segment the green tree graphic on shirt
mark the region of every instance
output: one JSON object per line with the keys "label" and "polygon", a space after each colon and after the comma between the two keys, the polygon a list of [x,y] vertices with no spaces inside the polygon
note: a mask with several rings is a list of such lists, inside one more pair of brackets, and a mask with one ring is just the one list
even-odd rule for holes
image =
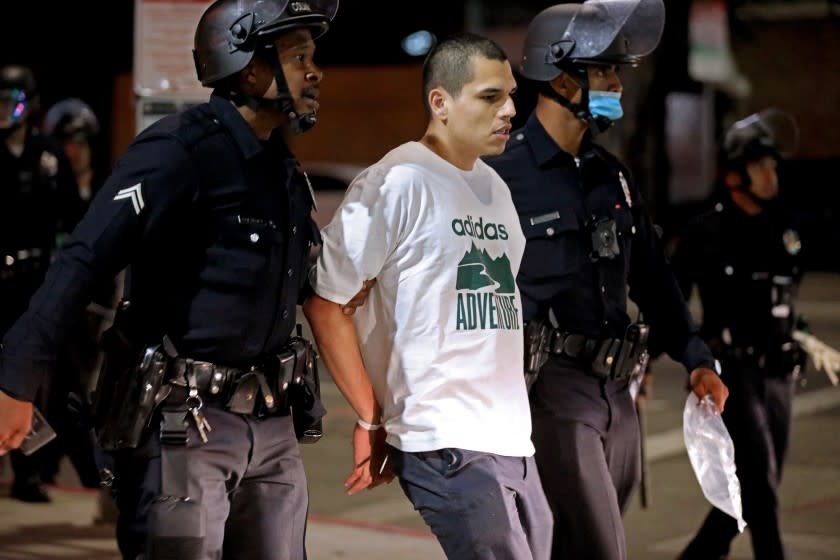
{"label": "green tree graphic on shirt", "polygon": [[501,294],[512,294],[515,290],[515,280],[512,273],[509,259],[505,253],[495,259],[489,256],[486,250],[479,250],[473,242],[470,249],[458,264],[456,290],[476,290],[487,287],[493,287],[495,292]]}

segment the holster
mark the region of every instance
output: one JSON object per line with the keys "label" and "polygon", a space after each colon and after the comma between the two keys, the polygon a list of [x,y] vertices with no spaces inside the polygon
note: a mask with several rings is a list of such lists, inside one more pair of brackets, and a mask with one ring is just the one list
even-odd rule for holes
{"label": "holster", "polygon": [[647,348],[650,326],[643,323],[632,323],[627,328],[614,366],[613,377],[617,379],[629,378],[644,374],[648,364],[649,356]]}
{"label": "holster", "polygon": [[531,390],[530,389],[538,377],[539,371],[548,359],[549,354],[546,350],[547,342],[550,331],[550,327],[540,320],[531,320],[526,323],[524,331],[524,373],[527,390]]}
{"label": "holster", "polygon": [[289,404],[291,409],[296,436],[300,443],[310,444],[319,441],[323,435],[322,417],[327,414],[320,397],[320,381],[317,362],[318,356],[313,344],[309,341],[301,337],[294,337],[290,344],[295,356],[295,361],[288,393]]}
{"label": "holster", "polygon": [[155,408],[162,398],[159,392],[164,392],[168,386],[164,385],[168,360],[160,345],[140,348],[130,339],[126,329],[124,316],[117,318],[112,326],[102,334],[102,344],[104,355],[102,366],[98,378],[97,387],[93,395],[93,424],[98,444],[106,450],[133,448],[137,446],[152,417]]}
{"label": "holster", "polygon": [[623,339],[608,339],[602,343],[592,363],[592,373],[600,377],[615,379],[626,379],[643,373],[647,366],[648,359],[647,344],[649,333],[649,325],[641,323],[632,323],[627,327]]}

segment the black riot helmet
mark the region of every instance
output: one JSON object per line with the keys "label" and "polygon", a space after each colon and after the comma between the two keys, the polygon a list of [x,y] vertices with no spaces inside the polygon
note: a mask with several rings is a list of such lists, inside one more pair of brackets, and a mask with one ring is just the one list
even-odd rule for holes
{"label": "black riot helmet", "polygon": [[[198,78],[205,87],[216,87],[220,81],[236,74],[247,66],[260,48],[273,48],[273,41],[278,34],[297,28],[309,28],[314,39],[324,34],[338,9],[338,0],[216,0],[206,10],[201,17],[195,33],[193,54]],[[292,109],[293,100],[278,62],[274,70],[279,94],[278,101],[293,121],[304,116],[294,115]],[[238,103],[259,104],[274,100],[256,99],[247,99],[234,93],[233,100]]]}
{"label": "black riot helmet", "polygon": [[0,130],[10,131],[21,124],[25,114],[31,111],[36,104],[37,96],[37,84],[33,72],[27,67],[19,65],[7,65],[0,68],[0,105],[4,106],[4,110],[0,116]]}
{"label": "black riot helmet", "polygon": [[[752,189],[752,179],[748,170],[749,163],[759,162],[767,156],[778,160],[792,156],[798,147],[799,131],[796,121],[791,115],[775,108],[768,108],[757,113],[752,114],[735,122],[726,130],[720,143],[718,158],[718,188],[724,193],[726,188],[735,188],[748,197],[762,209],[774,204],[775,196],[771,198],[758,196]],[[737,184],[728,182],[733,173],[741,177]]]}
{"label": "black riot helmet", "polygon": [[769,155],[778,159],[791,157],[798,147],[799,131],[796,121],[790,114],[775,108],[768,108],[736,121],[726,130],[721,145],[721,153],[724,163],[733,168],[750,161],[755,161]]}
{"label": "black riot helmet", "polygon": [[99,120],[89,105],[79,98],[69,98],[58,102],[49,108],[45,116],[43,124],[43,129],[46,134],[55,138],[62,142],[69,141],[88,141],[99,133],[100,129]]}
{"label": "black riot helmet", "polygon": [[664,28],[665,10],[662,0],[587,0],[583,3],[561,3],[545,9],[532,20],[527,31],[520,71],[524,77],[539,82],[549,82],[564,72],[572,74],[580,84],[583,91],[580,104],[575,104],[559,95],[546,84],[540,91],[566,107],[580,118],[595,126],[593,130],[597,132],[606,129],[612,122],[597,122],[601,117],[593,117],[588,108],[588,83],[586,64],[635,65],[658,46]]}

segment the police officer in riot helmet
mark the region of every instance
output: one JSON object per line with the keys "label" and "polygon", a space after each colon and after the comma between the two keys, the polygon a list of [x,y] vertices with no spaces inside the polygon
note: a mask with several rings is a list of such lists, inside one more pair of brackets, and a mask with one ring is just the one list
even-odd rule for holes
{"label": "police officer in riot helmet", "polygon": [[196,29],[194,56],[199,82],[214,89],[208,101],[164,118],[142,131],[125,151],[53,265],[24,315],[7,333],[0,359],[0,453],[19,447],[31,424],[32,400],[40,383],[53,373],[52,361],[71,321],[89,301],[97,283],[127,268],[125,287],[113,326],[103,336],[105,361],[93,399],[92,422],[100,445],[111,451],[115,465],[107,480],[113,484],[120,514],[116,533],[123,558],[266,558],[303,559],[308,495],[298,443],[318,440],[321,405],[311,344],[295,333],[296,307],[304,299],[311,246],[319,242],[311,190],[286,142],[285,131],[303,132],[315,124],[322,71],[314,62],[315,40],[326,31],[339,6],[337,0],[217,0],[204,11]]}
{"label": "police officer in riot helmet", "polygon": [[[217,1],[205,12],[196,32],[194,58],[199,79],[204,86],[216,88],[216,92],[232,100],[236,106],[246,106],[255,111],[279,112],[285,115],[292,132],[299,133],[311,129],[317,121],[319,71],[305,71],[299,93],[289,89],[297,84],[288,82],[292,77],[285,75],[280,59],[270,54],[277,46],[270,40],[280,32],[296,29],[310,36],[313,41],[325,33],[338,5],[338,0],[319,0],[303,2],[262,2],[250,0],[243,3]],[[242,89],[238,73],[256,59],[267,58],[274,81],[274,96],[269,96]],[[283,15],[277,15],[278,6],[285,6]]]}
{"label": "police officer in riot helmet", "polygon": [[[53,379],[46,414],[54,424],[59,437],[49,451],[50,456],[42,471],[44,480],[54,481],[58,474],[63,456],[67,455],[75,468],[83,485],[89,488],[100,488],[100,479],[94,459],[95,453],[87,427],[79,423],[73,406],[68,406],[68,400],[84,394],[94,384],[101,355],[99,344],[100,334],[112,318],[119,288],[118,278],[112,278],[98,289],[76,327],[71,329],[62,354],[58,356],[56,374]],[[42,122],[42,131],[63,149],[75,177],[83,214],[103,179],[95,169],[94,156],[99,154],[99,120],[89,105],[79,98],[66,98],[50,106]]]}
{"label": "police officer in riot helmet", "polygon": [[45,116],[42,128],[45,134],[53,138],[61,144],[73,169],[79,189],[79,195],[84,201],[89,201],[99,184],[95,171],[94,153],[100,130],[99,120],[89,105],[79,98],[69,98],[59,101],[50,107]]}
{"label": "police officer in riot helmet", "polygon": [[539,94],[566,108],[570,117],[582,121],[594,135],[603,132],[624,115],[621,105],[621,83],[616,75],[620,67],[636,65],[658,45],[664,23],[664,10],[660,10],[661,2],[641,0],[613,2],[603,1],[589,1],[582,4],[557,4],[544,10],[529,24],[520,71],[527,79],[538,82]]}
{"label": "police officer in riot helmet", "polygon": [[[43,280],[45,271],[59,241],[74,225],[79,216],[80,202],[76,195],[76,187],[71,170],[60,149],[39,132],[31,123],[38,110],[38,94],[35,76],[29,68],[19,65],[8,65],[0,68],[0,334],[4,333],[24,310],[29,299]],[[46,458],[44,450],[28,457],[16,451],[11,455],[14,474],[11,496],[27,502],[45,502],[51,500],[41,477]],[[31,396],[43,409],[49,397],[49,387],[41,386]]]}
{"label": "police officer in riot helmet", "polygon": [[[717,193],[713,195],[714,206],[694,218],[685,226],[672,259],[686,297],[696,284],[704,313],[701,333],[722,363],[722,376],[731,392],[723,418],[734,444],[737,472],[741,485],[742,514],[750,530],[755,558],[785,559],[778,516],[778,491],[789,438],[794,379],[805,363],[805,355],[792,336],[798,320],[793,308],[802,275],[802,246],[793,215],[779,202],[778,163],[794,152],[799,134],[793,117],[776,109],[767,109],[735,122],[726,132],[720,145]],[[680,557],[686,560],[726,557],[738,529],[736,519],[717,509],[712,509],[699,531]]]}
{"label": "police officer in riot helmet", "polygon": [[[671,356],[686,365],[694,392],[701,397],[710,394],[721,410],[728,392],[713,368],[714,358],[697,333],[642,198],[626,167],[594,139],[622,116],[620,67],[633,66],[659,44],[665,16],[662,0],[588,0],[583,3],[556,4],[540,12],[528,26],[520,69],[524,77],[537,83],[537,105],[522,129],[513,131],[504,154],[485,159],[509,185],[527,241],[517,281],[522,295],[526,335],[526,375],[531,383],[530,396],[536,462],[555,520],[552,558],[623,560],[627,555],[621,517],[639,480],[640,432],[630,388],[631,381],[646,370],[648,332],[657,332]],[[642,316],[631,318],[628,313],[628,289]]]}

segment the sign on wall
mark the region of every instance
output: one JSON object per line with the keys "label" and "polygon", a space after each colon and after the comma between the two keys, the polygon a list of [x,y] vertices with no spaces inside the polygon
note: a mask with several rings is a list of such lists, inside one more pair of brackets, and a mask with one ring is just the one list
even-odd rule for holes
{"label": "sign on wall", "polygon": [[185,98],[207,97],[208,90],[202,87],[197,78],[192,53],[195,30],[201,15],[211,2],[207,0],[135,0],[134,59],[134,91],[139,96],[161,96]]}

